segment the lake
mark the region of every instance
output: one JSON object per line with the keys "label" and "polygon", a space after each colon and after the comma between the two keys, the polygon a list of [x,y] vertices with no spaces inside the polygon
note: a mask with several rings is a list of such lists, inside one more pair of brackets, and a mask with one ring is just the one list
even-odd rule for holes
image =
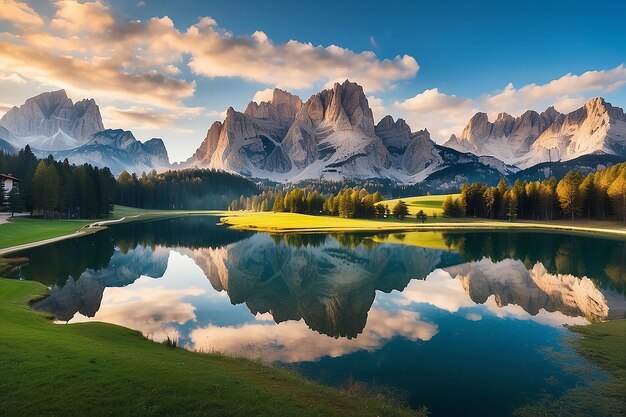
{"label": "lake", "polygon": [[235,231],[217,224],[216,217],[196,216],[116,225],[100,233],[15,253],[11,257],[20,259],[19,266],[3,274],[14,278],[39,281],[51,287],[50,296],[34,304],[34,308],[52,313],[60,324],[102,320],[135,329],[154,341],[176,340],[178,345],[191,350],[238,355],[289,368],[323,384],[369,390],[417,408],[425,405],[433,416],[487,416],[530,415],[550,403],[578,401],[576,409],[589,415],[612,415],[582,394],[593,394],[609,376],[573,351],[570,339],[577,337],[563,326],[626,318],[626,246],[623,240],[540,232],[413,232],[401,234],[298,234],[280,235]]}

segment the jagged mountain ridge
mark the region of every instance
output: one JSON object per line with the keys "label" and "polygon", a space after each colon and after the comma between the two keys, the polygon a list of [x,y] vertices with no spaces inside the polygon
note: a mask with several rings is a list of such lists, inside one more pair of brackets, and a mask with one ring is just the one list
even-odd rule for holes
{"label": "jagged mountain ridge", "polygon": [[212,125],[200,147],[185,165],[221,169],[257,178],[263,178],[284,182],[296,182],[309,179],[355,179],[386,178],[401,182],[423,181],[429,174],[455,163],[473,162],[491,166],[505,175],[515,169],[493,158],[480,158],[468,153],[462,153],[434,144],[427,130],[413,132],[403,119],[395,120],[387,115],[378,125],[374,124],[373,114],[361,86],[346,80],[343,84],[336,83],[332,88],[313,95],[304,104],[298,97],[278,89],[274,90],[272,99],[261,103],[251,102],[242,114],[229,107],[225,120]]}
{"label": "jagged mountain ridge", "polygon": [[43,93],[28,99],[23,105],[10,109],[0,120],[0,151],[14,152],[28,144],[36,155],[43,158],[51,155],[58,160],[67,158],[72,163],[80,164],[87,163],[101,167],[109,167],[113,173],[117,174],[124,170],[139,172],[154,169],[162,169],[170,166],[168,155],[162,140],[155,137],[143,143],[137,140],[130,131],[105,129],[98,105],[93,99],[86,99],[73,103],[64,90]]}
{"label": "jagged mountain ridge", "polygon": [[73,163],[80,164],[86,163],[101,167],[108,167],[115,174],[128,170],[136,172],[141,172],[164,168],[169,165],[168,153],[161,138],[154,138],[142,143],[136,139],[130,131],[106,129],[93,135],[89,142],[78,148],[50,153],[56,160],[62,160],[66,158]]}
{"label": "jagged mountain ridge", "polygon": [[104,129],[99,108],[93,99],[86,99],[73,103],[64,90],[46,92],[26,100],[23,105],[11,108],[0,120],[0,125],[10,131],[16,141],[23,143],[42,150],[60,150],[75,147],[87,141],[95,133]]}
{"label": "jagged mountain ridge", "polygon": [[477,113],[470,120],[459,137],[452,135],[445,145],[461,151],[493,156],[521,168],[527,168],[541,163],[572,160],[584,155],[595,154],[608,154],[626,158],[626,116],[621,108],[614,107],[600,97],[589,100],[583,107],[567,114],[560,113],[551,107],[541,113],[530,110],[516,118],[501,112],[493,123],[489,121],[486,113]]}

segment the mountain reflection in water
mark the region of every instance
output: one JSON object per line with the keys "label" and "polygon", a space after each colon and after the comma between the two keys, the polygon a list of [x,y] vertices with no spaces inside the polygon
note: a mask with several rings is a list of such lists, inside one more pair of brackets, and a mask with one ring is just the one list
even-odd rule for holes
{"label": "mountain reflection in water", "polygon": [[189,217],[118,225],[96,234],[23,251],[8,266],[24,262],[9,273],[16,278],[37,280],[51,286],[50,296],[33,304],[35,308],[53,313],[60,322],[104,321],[135,329],[154,340],[176,339],[182,347],[205,352],[216,351],[254,358],[292,368],[320,382],[340,386],[353,379],[405,393],[409,406],[427,406],[433,415],[512,415],[515,408],[544,395],[559,395],[601,375],[600,370],[582,372],[570,368],[585,362],[564,343],[562,326],[626,317],[624,241],[558,234],[523,232],[420,232],[397,234],[302,234],[272,235],[237,231],[216,225],[216,217]]}
{"label": "mountain reflection in water", "polygon": [[[424,321],[411,305],[424,303],[452,313],[462,312],[467,319],[478,320],[485,314],[534,321],[555,326],[626,317],[626,305],[621,278],[610,271],[622,271],[621,265],[580,266],[580,261],[570,259],[572,252],[585,250],[585,242],[571,236],[519,233],[428,233],[428,247],[420,247],[420,232],[371,238],[364,235],[274,235],[239,232],[216,226],[213,218],[192,218],[117,226],[103,233],[19,253],[31,261],[14,273],[25,279],[44,278],[43,282],[53,282],[50,296],[34,304],[35,308],[55,314],[58,320],[73,322],[95,319],[132,327],[157,340],[177,336],[189,349],[216,350],[282,362],[313,360],[326,355],[335,356],[360,349],[374,350],[396,335],[412,340],[430,340],[437,332],[437,324]],[[245,306],[249,314],[228,325],[219,324],[218,317],[227,313],[197,315],[198,305],[226,294],[232,305]],[[80,253],[65,265],[42,270],[41,259],[52,259],[58,253],[72,253],[72,249]],[[600,269],[605,273],[596,280],[563,272]],[[391,293],[385,306],[376,304],[376,292]],[[612,247],[604,253],[617,252],[622,242],[600,241]],[[532,256],[538,245],[545,249]],[[301,346],[317,346],[305,352]]]}

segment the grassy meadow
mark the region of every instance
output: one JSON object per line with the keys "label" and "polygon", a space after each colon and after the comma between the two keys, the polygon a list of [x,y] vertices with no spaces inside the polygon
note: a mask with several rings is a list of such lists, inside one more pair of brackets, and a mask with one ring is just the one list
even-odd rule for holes
{"label": "grassy meadow", "polygon": [[29,310],[28,301],[46,294],[46,288],[37,282],[0,279],[0,370],[0,415],[13,416],[23,415],[82,416],[86,415],[137,416],[185,415],[190,416],[218,415],[225,416],[336,416],[340,415],[363,416],[394,416],[427,415],[393,405],[365,392],[351,392],[334,389],[308,381],[286,370],[269,367],[253,361],[216,354],[200,354],[151,342],[137,332],[117,326],[103,323],[55,325],[45,315]]}
{"label": "grassy meadow", "polygon": [[[423,210],[428,216],[432,216],[434,214],[441,217],[443,214],[442,206],[443,202],[449,195],[430,195],[426,196],[410,197],[400,199],[386,200],[381,203],[388,205],[391,210],[399,200],[403,200],[408,206],[410,215],[415,216],[419,210]],[[451,194],[455,198],[459,196],[459,194]]]}

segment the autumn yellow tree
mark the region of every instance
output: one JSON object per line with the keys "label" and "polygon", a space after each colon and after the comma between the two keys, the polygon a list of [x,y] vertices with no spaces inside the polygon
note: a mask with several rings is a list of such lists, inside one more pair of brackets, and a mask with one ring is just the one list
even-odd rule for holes
{"label": "autumn yellow tree", "polygon": [[626,171],[622,171],[622,173],[613,181],[608,189],[608,195],[611,201],[613,209],[621,218],[624,224],[626,224]]}
{"label": "autumn yellow tree", "polygon": [[556,191],[560,206],[565,215],[573,220],[575,216],[580,215],[582,208],[582,200],[580,190],[580,185],[582,181],[582,175],[578,172],[569,171],[562,180],[558,183]]}

